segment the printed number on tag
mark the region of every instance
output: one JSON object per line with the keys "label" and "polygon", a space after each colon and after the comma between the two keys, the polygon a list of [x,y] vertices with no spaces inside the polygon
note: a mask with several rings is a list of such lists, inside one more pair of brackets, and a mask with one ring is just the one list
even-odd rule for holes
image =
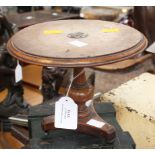
{"label": "printed number on tag", "polygon": [[18,61],[15,71],[15,81],[16,83],[22,80],[23,77],[22,72],[22,68],[20,64],[19,63]]}
{"label": "printed number on tag", "polygon": [[78,113],[78,107],[76,103],[69,97],[65,96],[67,97],[63,97],[58,100],[55,105],[55,127],[58,128],[71,129],[75,129],[73,130],[77,129]]}

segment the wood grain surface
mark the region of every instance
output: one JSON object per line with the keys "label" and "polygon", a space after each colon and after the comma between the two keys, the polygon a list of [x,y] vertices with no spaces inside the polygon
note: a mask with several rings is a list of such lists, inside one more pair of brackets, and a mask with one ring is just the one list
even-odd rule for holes
{"label": "wood grain surface", "polygon": [[27,84],[31,85],[39,89],[42,83],[42,68],[41,66],[31,65],[27,65],[23,67],[23,82]]}
{"label": "wood grain surface", "polygon": [[[9,52],[14,56],[21,60],[29,63],[45,65],[70,67],[89,66],[102,65],[100,64],[111,63],[116,61],[120,61],[123,59],[127,59],[128,57],[143,51],[147,44],[147,42],[143,34],[132,28],[118,23],[96,20],[62,20],[60,21],[55,21],[38,24],[28,27],[16,33],[10,40],[7,45]],[[79,33],[77,32],[83,33],[87,37],[77,39],[68,37],[67,35]],[[87,45],[81,47],[71,44],[72,41],[78,41]]]}

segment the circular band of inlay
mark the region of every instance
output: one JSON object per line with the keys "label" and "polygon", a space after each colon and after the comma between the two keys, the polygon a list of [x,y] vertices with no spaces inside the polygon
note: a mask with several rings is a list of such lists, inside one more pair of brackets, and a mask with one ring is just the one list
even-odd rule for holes
{"label": "circular band of inlay", "polygon": [[74,33],[69,33],[67,36],[67,37],[76,39],[85,38],[89,35],[88,34],[81,32],[76,32]]}

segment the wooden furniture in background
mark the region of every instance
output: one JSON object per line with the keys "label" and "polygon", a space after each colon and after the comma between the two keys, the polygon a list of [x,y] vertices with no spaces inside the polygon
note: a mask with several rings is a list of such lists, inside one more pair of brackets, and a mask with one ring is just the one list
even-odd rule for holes
{"label": "wooden furniture in background", "polygon": [[73,14],[60,12],[50,11],[31,11],[33,12],[28,12],[20,14],[18,13],[10,15],[7,16],[7,19],[12,23],[17,24],[15,25],[19,28],[17,29],[22,29],[29,26],[39,23],[51,21],[57,20],[68,19],[75,19],[80,18],[79,14]]}
{"label": "wooden furniture in background", "polygon": [[[42,68],[41,66],[33,65],[27,65],[23,67],[23,79],[24,83],[25,83],[29,85],[33,86],[39,89],[42,84],[42,78],[41,80],[42,74]],[[35,76],[32,76],[33,75]]]}

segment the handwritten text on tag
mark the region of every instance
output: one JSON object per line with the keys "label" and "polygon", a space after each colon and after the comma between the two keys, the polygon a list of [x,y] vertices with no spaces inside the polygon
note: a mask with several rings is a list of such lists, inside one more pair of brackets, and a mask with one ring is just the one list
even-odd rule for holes
{"label": "handwritten text on tag", "polygon": [[77,105],[71,98],[66,96],[67,97],[63,97],[58,100],[55,105],[55,127],[58,128],[71,129],[75,129],[73,130],[77,129],[78,113],[78,109]]}

